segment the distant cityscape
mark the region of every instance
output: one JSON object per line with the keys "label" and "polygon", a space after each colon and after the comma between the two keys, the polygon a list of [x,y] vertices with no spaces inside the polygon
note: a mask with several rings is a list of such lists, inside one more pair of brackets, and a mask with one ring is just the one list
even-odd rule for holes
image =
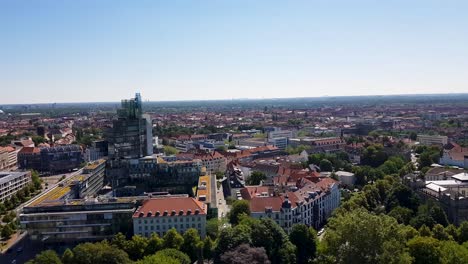
{"label": "distant cityscape", "polygon": [[[195,263],[233,263],[234,256],[252,256],[252,263],[386,263],[384,240],[393,241],[396,250],[393,263],[410,263],[419,257],[418,247],[426,247],[426,238],[440,243],[440,259],[446,252],[444,241],[449,241],[459,254],[455,263],[466,263],[468,232],[468,94],[311,98],[226,101],[169,102],[146,102],[138,92],[133,98],[121,100],[120,105],[109,103],[6,105],[0,107],[0,163],[1,263],[40,263],[41,258],[55,258],[64,263],[79,263],[78,254],[86,242],[104,252],[107,246],[123,254],[116,263],[163,263],[157,253],[171,248],[182,256],[175,263]],[[379,242],[368,238],[379,252],[372,256],[354,251],[361,244],[348,241],[350,233],[357,237],[359,232],[377,232],[386,238]],[[378,225],[371,231],[358,229]],[[358,262],[344,260],[353,255]],[[405,231],[388,232],[387,227]],[[343,248],[345,243],[353,243],[350,249]],[[317,251],[318,245],[323,245],[323,251]]]}

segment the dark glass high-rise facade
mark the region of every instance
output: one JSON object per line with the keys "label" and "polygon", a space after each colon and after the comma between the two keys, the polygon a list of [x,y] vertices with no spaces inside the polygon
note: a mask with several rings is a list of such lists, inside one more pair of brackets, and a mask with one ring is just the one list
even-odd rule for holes
{"label": "dark glass high-rise facade", "polygon": [[109,142],[109,154],[110,158],[114,158],[135,159],[152,155],[152,125],[149,116],[142,113],[142,107],[141,96],[137,93],[134,99],[122,100],[121,107],[117,112],[118,114],[117,119],[113,120],[113,126],[108,133],[107,138]]}

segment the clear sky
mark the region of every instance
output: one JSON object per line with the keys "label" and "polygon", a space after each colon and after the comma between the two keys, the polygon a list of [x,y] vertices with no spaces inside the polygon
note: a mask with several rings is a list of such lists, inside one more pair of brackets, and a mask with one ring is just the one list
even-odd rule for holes
{"label": "clear sky", "polygon": [[349,95],[468,92],[468,1],[434,0],[341,0],[306,1],[242,0],[226,1],[194,0],[190,1],[168,0],[163,1],[73,0],[0,0],[0,104],[15,103],[111,101],[131,97],[137,91],[141,92],[144,100],[158,101],[165,100],[302,97]]}

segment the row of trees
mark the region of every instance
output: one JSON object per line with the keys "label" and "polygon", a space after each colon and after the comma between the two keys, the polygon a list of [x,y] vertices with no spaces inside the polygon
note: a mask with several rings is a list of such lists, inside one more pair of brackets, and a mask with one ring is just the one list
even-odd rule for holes
{"label": "row of trees", "polygon": [[125,264],[135,263],[142,264],[150,263],[187,264],[192,263],[198,259],[202,260],[204,254],[210,256],[214,244],[208,236],[205,240],[201,239],[196,229],[189,229],[182,235],[178,233],[175,229],[171,229],[161,239],[155,232],[148,238],[137,235],[128,240],[123,234],[119,233],[110,241],[105,241],[94,243],[86,243],[80,244],[72,249],[67,249],[60,257],[56,252],[51,250],[43,251],[27,263],[32,264],[95,264],[102,263]]}
{"label": "row of trees", "polygon": [[4,225],[0,225],[0,234],[3,239],[8,239],[13,235],[16,230],[18,226],[16,220],[16,213],[12,210],[21,204],[27,201],[37,193],[42,187],[42,182],[38,175],[37,171],[32,171],[32,182],[17,192],[8,199],[1,203],[0,204],[0,218]]}
{"label": "row of trees", "polygon": [[351,171],[352,166],[350,162],[349,155],[345,152],[338,152],[333,154],[327,153],[321,153],[313,154],[309,155],[307,164],[313,164],[320,167],[320,171],[333,171],[342,170]]}

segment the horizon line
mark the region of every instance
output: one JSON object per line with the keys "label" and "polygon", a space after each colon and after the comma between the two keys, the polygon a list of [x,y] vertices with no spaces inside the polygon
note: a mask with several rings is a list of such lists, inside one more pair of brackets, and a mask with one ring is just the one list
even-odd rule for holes
{"label": "horizon line", "polygon": [[[238,101],[271,100],[306,99],[315,99],[338,98],[346,98],[369,97],[402,97],[425,96],[441,96],[468,95],[468,92],[464,93],[425,93],[403,94],[377,94],[355,95],[330,95],[298,97],[279,97],[257,98],[254,97],[250,98],[246,97],[232,98],[204,99],[195,99],[153,100],[142,100],[143,103],[155,103],[178,102],[202,102],[225,101]],[[73,101],[63,102],[49,102],[27,103],[0,103],[0,106],[8,106],[33,105],[68,104],[95,104],[104,103],[108,104],[115,103],[120,103],[120,100],[118,101],[79,101],[71,102]],[[125,98],[120,99],[123,100],[133,97],[128,97]],[[133,94],[139,93],[138,91]]]}

